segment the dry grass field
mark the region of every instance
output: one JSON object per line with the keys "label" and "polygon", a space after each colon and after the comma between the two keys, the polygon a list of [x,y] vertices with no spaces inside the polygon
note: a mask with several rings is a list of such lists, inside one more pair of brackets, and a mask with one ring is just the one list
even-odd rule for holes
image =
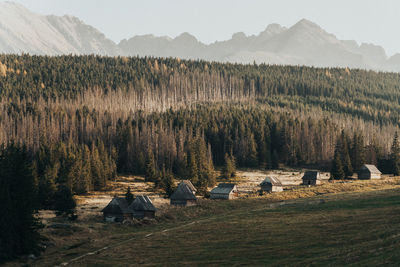
{"label": "dry grass field", "polygon": [[[41,214],[46,227],[42,229],[42,233],[47,239],[47,249],[38,259],[24,262],[32,266],[137,266],[184,266],[188,265],[201,266],[232,266],[243,265],[260,266],[348,265],[358,266],[371,265],[394,265],[400,261],[400,178],[387,177],[377,181],[357,181],[325,182],[318,187],[290,186],[285,192],[261,195],[256,194],[257,185],[266,174],[261,172],[238,172],[239,191],[245,187],[247,194],[242,194],[240,199],[232,201],[213,201],[205,199],[200,200],[198,206],[185,208],[169,207],[168,201],[152,191],[152,185],[146,183],[139,177],[119,177],[116,183],[111,184],[109,191],[102,193],[95,193],[79,197],[78,220],[74,222],[52,216],[48,211]],[[133,193],[149,194],[158,208],[156,220],[135,221],[123,224],[111,224],[103,223],[100,211],[115,194],[123,194],[127,186],[131,186]],[[14,262],[9,265],[20,266],[23,262]],[[294,174],[286,173],[290,177]]]}

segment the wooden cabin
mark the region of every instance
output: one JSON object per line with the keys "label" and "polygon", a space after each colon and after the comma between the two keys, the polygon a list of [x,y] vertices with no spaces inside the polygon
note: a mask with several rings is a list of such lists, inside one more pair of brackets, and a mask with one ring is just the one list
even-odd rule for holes
{"label": "wooden cabin", "polygon": [[154,218],[155,216],[156,209],[153,204],[149,197],[141,195],[136,197],[129,207],[132,211],[133,215],[133,217],[138,219],[147,218]]}
{"label": "wooden cabin", "polygon": [[261,188],[262,191],[267,192],[282,192],[283,190],[283,186],[280,180],[274,177],[266,177],[262,183],[260,184]]}
{"label": "wooden cabin", "polygon": [[238,192],[237,187],[235,184],[227,183],[220,183],[218,186],[211,190],[210,194],[210,198],[213,199],[228,199],[226,200],[234,199],[238,197]]}
{"label": "wooden cabin", "polygon": [[375,165],[363,165],[358,172],[358,178],[361,179],[367,180],[374,179],[381,179],[381,174],[382,174],[377,168]]}
{"label": "wooden cabin", "polygon": [[[193,185],[189,181],[182,181],[178,186],[177,188],[171,196],[170,199],[170,203],[171,205],[180,206],[190,206],[197,205],[197,198],[195,195],[196,190]],[[191,184],[189,186],[187,182]]]}
{"label": "wooden cabin", "polygon": [[132,218],[133,213],[131,209],[129,208],[128,203],[125,199],[125,198],[114,197],[111,201],[102,211],[104,216],[104,220],[107,222],[121,222],[125,220],[125,219],[129,219]]}
{"label": "wooden cabin", "polygon": [[321,184],[321,180],[320,173],[317,171],[306,171],[303,177],[302,176],[303,185],[319,185]]}

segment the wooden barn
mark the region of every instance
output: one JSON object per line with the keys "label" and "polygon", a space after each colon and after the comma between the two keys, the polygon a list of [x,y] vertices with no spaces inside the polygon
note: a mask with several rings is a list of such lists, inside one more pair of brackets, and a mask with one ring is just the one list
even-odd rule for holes
{"label": "wooden barn", "polygon": [[[177,188],[171,196],[170,199],[170,203],[171,205],[182,206],[192,206],[197,204],[197,198],[195,195],[196,190],[190,181],[185,180],[180,183]],[[189,181],[190,185],[187,185]]]}
{"label": "wooden barn", "polygon": [[317,171],[306,171],[303,177],[302,176],[303,185],[317,185],[321,184],[321,180],[320,173]]}
{"label": "wooden barn", "polygon": [[375,165],[363,165],[358,172],[358,178],[361,179],[380,179],[381,177],[381,173],[377,168]]}
{"label": "wooden barn", "polygon": [[238,197],[238,192],[237,187],[235,184],[227,183],[220,183],[217,187],[211,190],[210,194],[210,198],[213,199],[233,199]]}
{"label": "wooden barn", "polygon": [[124,198],[114,197],[111,201],[102,211],[104,216],[104,220],[108,222],[121,222],[125,220],[125,219],[129,219],[132,218],[133,213],[131,209],[129,208],[128,203]]}
{"label": "wooden barn", "polygon": [[283,190],[283,186],[280,180],[274,177],[266,177],[262,183],[260,184],[261,188],[262,191],[267,192],[282,192]]}
{"label": "wooden barn", "polygon": [[147,218],[154,218],[155,216],[156,209],[153,204],[149,197],[141,195],[136,197],[129,207],[132,211],[133,217],[138,219]]}

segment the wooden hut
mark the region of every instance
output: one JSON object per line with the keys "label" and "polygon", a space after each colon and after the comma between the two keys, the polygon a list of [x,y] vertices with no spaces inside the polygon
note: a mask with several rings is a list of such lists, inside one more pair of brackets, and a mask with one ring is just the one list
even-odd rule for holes
{"label": "wooden hut", "polygon": [[361,179],[380,179],[381,177],[381,173],[377,168],[375,165],[363,165],[358,172],[358,178]]}
{"label": "wooden hut", "polygon": [[125,219],[129,219],[132,218],[133,213],[131,209],[129,208],[128,203],[124,198],[114,197],[111,201],[102,211],[104,216],[104,220],[108,222],[121,222],[125,220]]}
{"label": "wooden hut", "polygon": [[233,199],[238,197],[238,192],[237,188],[235,184],[227,183],[220,183],[217,187],[211,190],[210,194],[210,198],[213,199]]}
{"label": "wooden hut", "polygon": [[138,219],[147,218],[154,218],[155,216],[156,209],[153,204],[149,197],[141,195],[136,197],[129,207],[132,211],[133,215],[133,217]]}
{"label": "wooden hut", "polygon": [[321,184],[320,173],[317,171],[306,171],[303,177],[302,176],[303,185],[317,185]]}
{"label": "wooden hut", "polygon": [[195,191],[193,191],[194,186],[190,183],[193,187],[193,188],[190,187],[187,183],[187,182],[182,181],[172,195],[171,194],[170,203],[171,205],[182,206],[192,206],[197,204],[197,199],[195,195]]}
{"label": "wooden hut", "polygon": [[267,192],[282,192],[283,190],[283,186],[280,180],[274,177],[266,177],[262,183],[260,184],[261,188],[262,191]]}

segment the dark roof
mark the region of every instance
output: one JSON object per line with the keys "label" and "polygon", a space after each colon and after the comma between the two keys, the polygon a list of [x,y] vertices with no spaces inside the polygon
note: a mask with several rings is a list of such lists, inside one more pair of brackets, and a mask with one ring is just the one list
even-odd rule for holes
{"label": "dark roof", "polygon": [[171,199],[174,200],[197,200],[196,196],[186,183],[180,183],[177,188],[171,196]]}
{"label": "dark roof", "polygon": [[365,171],[376,174],[381,174],[381,173],[377,168],[375,165],[371,165],[365,164],[367,165],[362,166],[360,170],[360,172],[365,172]]}
{"label": "dark roof", "polygon": [[233,191],[237,190],[236,186],[235,184],[227,183],[220,183],[218,186],[211,190],[211,193],[214,194],[229,194]]}
{"label": "dark roof", "polygon": [[110,203],[101,211],[105,213],[118,214],[123,214],[132,213],[128,206],[128,202],[123,198],[118,197],[114,197],[110,202]]}
{"label": "dark roof", "polygon": [[196,192],[197,192],[197,190],[191,182],[190,180],[182,180],[181,183],[183,183],[187,185],[191,191]]}
{"label": "dark roof", "polygon": [[156,209],[152,203],[149,197],[147,196],[139,195],[141,196],[137,196],[134,201],[133,201],[129,207],[131,210],[142,211],[156,211]]}
{"label": "dark roof", "polygon": [[261,186],[265,185],[270,184],[273,186],[282,186],[282,184],[280,180],[274,177],[266,177],[262,183],[260,184]]}
{"label": "dark roof", "polygon": [[319,172],[317,171],[306,171],[303,177],[303,179],[318,179],[319,177]]}

